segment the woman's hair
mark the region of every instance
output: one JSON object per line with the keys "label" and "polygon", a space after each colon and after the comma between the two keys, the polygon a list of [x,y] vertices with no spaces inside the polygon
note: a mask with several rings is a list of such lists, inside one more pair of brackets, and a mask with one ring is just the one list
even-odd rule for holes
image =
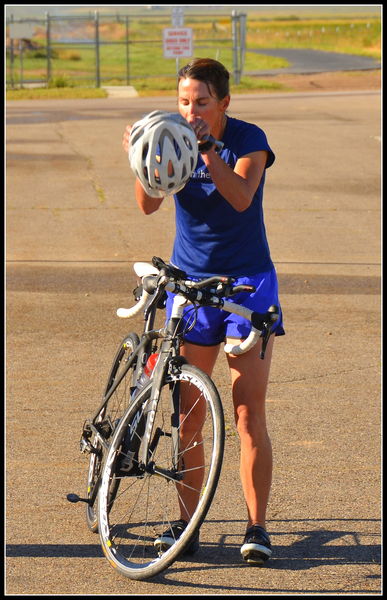
{"label": "woman's hair", "polygon": [[196,58],[178,71],[178,82],[184,78],[192,78],[206,83],[210,94],[212,97],[214,91],[217,99],[222,100],[225,96],[229,95],[229,73],[225,67],[218,61],[208,58]]}

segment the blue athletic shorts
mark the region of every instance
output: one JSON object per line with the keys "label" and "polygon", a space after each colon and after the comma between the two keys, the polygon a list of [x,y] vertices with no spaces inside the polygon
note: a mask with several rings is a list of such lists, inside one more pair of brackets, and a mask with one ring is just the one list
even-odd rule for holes
{"label": "blue athletic shorts", "polygon": [[[184,322],[183,328],[187,330],[184,336],[184,340],[197,345],[210,346],[221,344],[227,337],[246,339],[251,329],[251,323],[242,317],[214,307],[200,307],[195,311],[192,305],[188,305],[185,309],[183,318]],[[259,313],[265,313],[272,304],[277,305],[280,309],[280,317],[274,326],[273,331],[277,337],[286,334],[283,327],[282,314],[278,297],[278,284],[276,272],[274,268],[270,271],[249,277],[238,277],[234,285],[254,285],[256,289],[255,293],[243,292],[226,299],[247,307]],[[174,294],[167,292],[168,297],[166,305],[167,320],[171,314]],[[195,319],[196,315],[196,322],[191,330],[187,331]],[[190,278],[197,281],[199,278]]]}

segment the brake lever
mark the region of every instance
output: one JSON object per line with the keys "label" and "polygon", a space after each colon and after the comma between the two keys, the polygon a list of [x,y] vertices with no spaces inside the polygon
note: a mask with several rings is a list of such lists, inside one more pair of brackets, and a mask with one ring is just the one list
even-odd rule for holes
{"label": "brake lever", "polygon": [[266,326],[268,325],[265,322],[265,326],[264,331],[261,336],[262,338],[262,345],[260,354],[260,358],[263,360],[265,356],[267,346],[271,333],[271,328]]}
{"label": "brake lever", "polygon": [[262,346],[260,356],[262,360],[264,359],[267,346],[269,340],[272,333],[272,327],[277,321],[279,317],[279,310],[277,306],[273,305],[269,307],[269,308],[266,314],[267,318],[263,325],[263,330],[261,335],[262,339]]}
{"label": "brake lever", "polygon": [[175,279],[185,279],[187,276],[185,272],[172,265],[165,263],[161,258],[154,256],[152,259],[152,263],[161,273],[161,270],[165,276],[171,277]]}
{"label": "brake lever", "polygon": [[248,285],[244,285],[242,284],[231,288],[229,295],[231,296],[242,292],[253,293],[257,290],[255,286]]}

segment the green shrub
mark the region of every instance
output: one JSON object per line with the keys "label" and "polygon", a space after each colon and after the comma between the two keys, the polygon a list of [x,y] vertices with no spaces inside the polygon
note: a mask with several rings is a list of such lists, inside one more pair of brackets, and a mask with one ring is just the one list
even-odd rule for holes
{"label": "green shrub", "polygon": [[[32,50],[28,50],[25,54],[26,57],[34,59],[46,59],[47,57],[47,50],[44,46],[44,48],[41,48]],[[50,48],[50,57],[53,59],[58,58],[58,52],[54,49]]]}
{"label": "green shrub", "polygon": [[64,60],[78,61],[82,60],[81,54],[79,52],[72,50],[60,50],[57,54],[57,58]]}
{"label": "green shrub", "polygon": [[48,88],[60,88],[73,87],[73,85],[69,79],[64,75],[59,75],[50,79],[48,86]]}

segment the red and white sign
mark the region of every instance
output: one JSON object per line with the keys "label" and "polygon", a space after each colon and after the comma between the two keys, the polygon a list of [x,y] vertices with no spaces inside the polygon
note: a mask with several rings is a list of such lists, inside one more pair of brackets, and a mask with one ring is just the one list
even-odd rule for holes
{"label": "red and white sign", "polygon": [[168,58],[191,57],[193,53],[192,46],[192,28],[165,28],[163,31],[163,45],[164,57]]}

